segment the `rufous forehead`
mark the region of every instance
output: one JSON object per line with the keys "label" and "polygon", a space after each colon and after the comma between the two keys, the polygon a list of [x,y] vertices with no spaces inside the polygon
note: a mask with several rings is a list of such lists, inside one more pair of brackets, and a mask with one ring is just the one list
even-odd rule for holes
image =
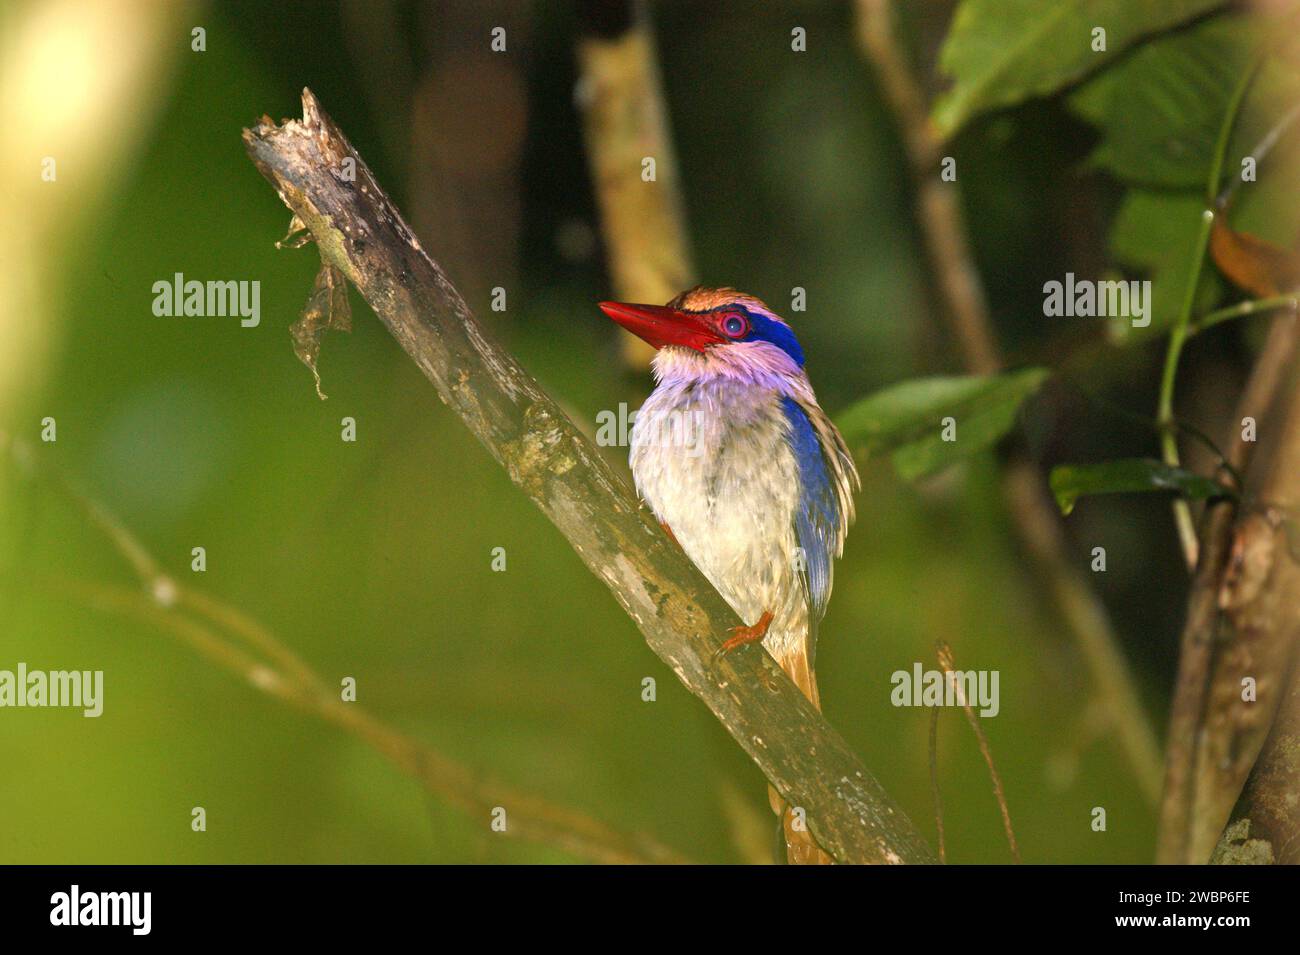
{"label": "rufous forehead", "polygon": [[780,320],[778,316],[758,298],[727,287],[719,288],[696,287],[680,294],[669,306],[695,312],[706,311],[723,306],[734,304],[766,314],[771,317]]}

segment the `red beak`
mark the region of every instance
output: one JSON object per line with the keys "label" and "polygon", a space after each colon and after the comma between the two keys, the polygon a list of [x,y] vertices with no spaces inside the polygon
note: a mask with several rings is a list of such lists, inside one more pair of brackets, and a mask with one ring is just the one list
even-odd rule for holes
{"label": "red beak", "polygon": [[708,346],[725,340],[704,315],[660,306],[611,302],[600,302],[599,307],[611,319],[656,348],[672,345],[685,346],[701,352]]}

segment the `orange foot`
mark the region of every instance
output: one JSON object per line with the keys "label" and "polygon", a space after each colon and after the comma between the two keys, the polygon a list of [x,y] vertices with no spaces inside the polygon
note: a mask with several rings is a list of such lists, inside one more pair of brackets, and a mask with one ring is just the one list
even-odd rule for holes
{"label": "orange foot", "polygon": [[667,522],[660,522],[661,527],[671,540],[680,547],[681,546],[674,534],[671,528]]}
{"label": "orange foot", "polygon": [[740,646],[760,641],[764,638],[773,619],[773,614],[769,611],[764,611],[757,623],[751,626],[740,626],[729,629],[733,636],[726,640],[713,655],[713,660],[715,664],[722,656]]}

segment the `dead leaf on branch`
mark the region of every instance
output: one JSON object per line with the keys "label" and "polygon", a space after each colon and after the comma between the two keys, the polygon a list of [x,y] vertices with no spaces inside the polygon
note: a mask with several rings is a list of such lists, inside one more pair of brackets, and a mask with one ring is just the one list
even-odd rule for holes
{"label": "dead leaf on branch", "polygon": [[308,228],[298,215],[294,214],[291,219],[287,232],[284,238],[276,242],[276,248],[281,250],[301,248],[313,239],[312,235]]}
{"label": "dead leaf on branch", "polygon": [[323,400],[327,397],[321,389],[321,381],[317,366],[323,334],[329,330],[351,332],[351,317],[347,291],[347,280],[341,271],[322,259],[312,292],[302,310],[299,318],[290,328],[296,355],[313,373],[317,395]]}
{"label": "dead leaf on branch", "polygon": [[1260,297],[1270,297],[1288,293],[1300,288],[1300,253],[1275,245],[1249,233],[1236,231],[1217,217],[1211,232],[1210,249],[1213,260],[1223,275],[1240,288]]}

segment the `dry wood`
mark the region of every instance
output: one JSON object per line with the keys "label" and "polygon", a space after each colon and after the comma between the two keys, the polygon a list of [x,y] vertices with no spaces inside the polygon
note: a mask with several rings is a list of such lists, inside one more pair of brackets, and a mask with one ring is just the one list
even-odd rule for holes
{"label": "dry wood", "polygon": [[804,808],[816,839],[842,862],[883,863],[932,862],[932,852],[843,740],[816,711],[770,657],[757,646],[729,654],[713,667],[709,659],[729,628],[741,622],[679,548],[674,547],[620,477],[513,358],[488,339],[449,280],[427,254],[355,150],[308,89],[303,92],[303,118],[277,125],[267,119],[243,133],[251,159],[317,241],[323,261],[341,270],[436,389],[516,483],[558,527],[587,565],[608,587],[645,636],[650,647],[710,709],[787,801]]}

